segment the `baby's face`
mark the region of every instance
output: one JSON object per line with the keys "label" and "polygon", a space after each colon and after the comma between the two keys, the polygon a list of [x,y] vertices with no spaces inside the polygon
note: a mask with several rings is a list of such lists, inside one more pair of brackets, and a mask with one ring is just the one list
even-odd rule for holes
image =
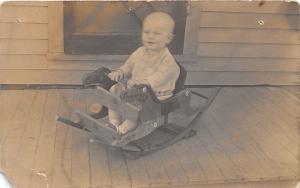
{"label": "baby's face", "polygon": [[148,50],[154,51],[158,51],[166,47],[166,46],[172,39],[171,29],[166,26],[161,22],[157,21],[150,20],[144,23],[144,25],[142,35],[142,40],[144,47]]}

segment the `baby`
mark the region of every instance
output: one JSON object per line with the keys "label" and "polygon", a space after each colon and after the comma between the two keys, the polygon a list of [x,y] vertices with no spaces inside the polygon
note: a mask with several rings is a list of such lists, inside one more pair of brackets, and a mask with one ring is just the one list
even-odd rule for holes
{"label": "baby", "polygon": [[[140,84],[145,84],[150,86],[159,100],[164,100],[172,96],[176,81],[179,76],[180,69],[175,60],[168,50],[167,46],[171,41],[173,37],[174,21],[169,15],[163,12],[155,12],[150,14],[144,19],[143,23],[142,40],[143,46],[134,51],[122,66],[108,75],[112,80],[119,81],[124,79],[127,80],[127,86],[130,87]],[[120,134],[124,134],[133,129],[137,126],[137,122],[127,119],[121,122],[121,116],[110,109],[108,113],[110,123],[115,126]],[[125,87],[118,83],[111,87],[110,92],[118,97],[124,88]]]}

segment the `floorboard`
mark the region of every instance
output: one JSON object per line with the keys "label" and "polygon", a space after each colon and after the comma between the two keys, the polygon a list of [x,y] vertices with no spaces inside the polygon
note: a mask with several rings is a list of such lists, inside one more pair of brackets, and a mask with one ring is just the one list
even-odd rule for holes
{"label": "floorboard", "polygon": [[150,185],[153,186],[161,185],[170,183],[170,180],[167,173],[165,167],[164,169],[163,163],[160,157],[160,151],[147,156],[142,157],[144,158],[145,166],[149,176],[150,180]]}
{"label": "floorboard", "polygon": [[4,137],[2,141],[2,145],[3,147],[1,151],[2,155],[1,165],[3,169],[8,176],[9,179],[12,179],[15,167],[16,161],[18,157],[18,150],[19,152],[22,137],[26,123],[22,120],[30,113],[29,110],[32,104],[35,99],[36,93],[32,92],[28,93],[29,92],[23,92],[23,90],[19,96],[19,100],[20,100],[18,107],[14,113],[13,117],[8,121],[4,125],[7,126],[7,132]]}
{"label": "floorboard", "polygon": [[[222,114],[222,122],[217,123],[222,132],[226,132],[229,136],[228,138],[237,148],[242,155],[246,155],[249,161],[244,161],[246,162],[243,166],[243,168],[248,168],[248,170],[253,170],[254,173],[255,169],[257,174],[262,175],[258,178],[262,179],[262,177],[276,177],[276,169],[274,169],[270,160],[263,152],[256,148],[256,144],[252,137],[248,135],[249,134],[242,129],[241,123],[231,118],[229,114],[223,111],[220,111],[214,108],[212,115],[216,116],[216,114]],[[213,117],[217,119],[218,117]]]}
{"label": "floorboard", "polygon": [[54,156],[55,142],[55,137],[57,128],[55,118],[57,114],[61,100],[57,90],[49,90],[47,100],[45,107],[45,111],[43,121],[41,125],[41,131],[38,144],[33,168],[33,172],[30,185],[30,188],[34,188],[49,187],[52,174],[52,169]]}
{"label": "floorboard", "polygon": [[35,99],[30,108],[28,116],[22,118],[21,122],[24,122],[22,135],[20,140],[20,144],[17,155],[18,156],[14,164],[14,169],[12,174],[12,178],[16,187],[28,187],[30,184],[31,177],[34,172],[33,168],[35,157],[37,146],[39,141],[39,137],[41,128],[41,124],[44,116],[45,104],[47,97],[47,91],[37,91]]}
{"label": "floorboard", "polygon": [[[108,152],[106,148],[102,145],[96,142],[95,139],[97,139],[93,136],[90,136],[89,141],[89,154],[90,158],[89,159],[91,184],[97,186],[103,187],[112,185],[111,184],[111,175],[108,162]],[[92,94],[86,98],[87,104],[87,109],[89,109],[91,105],[97,103],[98,98],[94,95]]]}
{"label": "floorboard", "polygon": [[[71,154],[71,127],[66,126],[60,123],[57,123],[56,133],[55,140],[55,146],[54,150],[53,163],[50,187],[53,188],[68,186],[72,186],[71,175],[71,159],[72,161]],[[58,92],[61,100],[59,107],[58,114],[63,115],[68,118],[72,118],[70,108],[73,104],[74,94],[73,96],[74,90],[59,90]]]}
{"label": "floorboard", "polygon": [[[194,143],[190,140],[185,140],[179,143],[178,143],[171,147],[175,152],[178,157],[179,163],[182,167],[189,181],[194,181],[205,180],[206,178],[204,173],[205,173],[204,169],[202,168],[201,163],[198,162],[198,155],[197,155],[199,151],[196,147]],[[207,156],[207,153],[203,154]]]}
{"label": "floorboard", "polygon": [[145,164],[145,157],[144,159],[143,157],[136,160],[132,160],[128,159],[127,162],[128,169],[130,174],[132,185],[132,187],[146,187],[150,186],[151,182],[150,183],[150,178],[146,169]]}
{"label": "floorboard", "polygon": [[[281,151],[282,147],[279,147],[276,140],[272,138],[267,135],[266,134],[262,123],[260,123],[261,128],[258,127],[259,122],[257,122],[262,120],[257,119],[258,114],[255,109],[252,109],[251,113],[244,114],[233,117],[239,119],[240,124],[242,125],[244,129],[252,138],[255,142],[259,150],[260,150],[265,153],[271,161],[273,161],[275,165],[275,169],[279,176],[291,176],[295,175],[293,169],[296,163],[296,159],[291,158],[284,152]],[[242,98],[237,98],[237,102],[243,104],[241,103],[246,103],[247,106],[253,104],[253,100],[247,102],[248,98],[243,97],[239,95]],[[287,158],[293,161],[291,162],[293,163],[287,162]],[[232,95],[232,91],[231,93],[228,95]],[[247,97],[248,92],[244,92],[247,93],[246,95]]]}
{"label": "floorboard", "polygon": [[[89,146],[88,148],[89,138],[90,134],[84,131],[80,130],[76,128],[71,128],[72,139],[71,144],[71,169],[72,181],[72,185],[80,187],[89,187],[90,185],[90,165],[88,160],[86,159],[89,159]],[[74,92],[74,104],[72,107],[81,111],[86,111],[87,106],[86,99],[86,94],[84,90],[78,90]]]}
{"label": "floorboard", "polygon": [[[278,87],[227,87],[222,89],[206,113],[198,120],[195,129],[198,133],[191,138],[183,140],[165,149],[136,160],[129,159],[118,152],[107,148],[98,143],[95,136],[90,133],[55,122],[55,116],[59,114],[76,121],[76,117],[72,114],[74,108],[84,111],[88,110],[92,104],[97,103],[99,99],[87,90],[48,90],[0,91],[0,170],[5,172],[16,187],[41,188],[139,188],[163,188],[228,187],[263,187],[280,187],[288,184],[279,184],[285,180],[294,180],[298,178],[299,166],[298,154],[299,150],[299,140],[297,124],[297,118],[300,109],[296,97],[283,89]],[[208,94],[212,92],[202,88],[193,90]],[[177,123],[183,122],[181,116],[175,116]],[[269,180],[269,185],[261,183]]]}

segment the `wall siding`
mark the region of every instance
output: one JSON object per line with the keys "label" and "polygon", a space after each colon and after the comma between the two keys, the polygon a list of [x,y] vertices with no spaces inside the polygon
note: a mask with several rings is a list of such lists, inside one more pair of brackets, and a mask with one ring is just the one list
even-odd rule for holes
{"label": "wall siding", "polygon": [[48,25],[45,23],[41,24],[31,23],[0,23],[0,39],[43,39],[48,40]]}
{"label": "wall siding", "polygon": [[244,13],[210,12],[206,12],[202,11],[200,22],[201,22],[201,27],[208,28],[206,27],[215,28],[239,28],[248,29],[252,28],[267,29],[292,29],[297,30],[299,26],[299,15],[277,14],[248,13]]}
{"label": "wall siding", "polygon": [[[192,40],[197,42],[195,46],[191,46],[186,50],[187,54],[197,53],[197,58],[192,62],[182,62],[189,72],[187,85],[255,85],[259,84],[294,85],[298,83],[297,75],[300,59],[299,14],[299,7],[296,3],[257,1],[248,2],[244,1],[233,2],[211,1],[200,1],[191,3],[189,25],[198,25],[188,32],[192,33],[192,39],[187,36],[186,40]],[[95,58],[87,59],[83,56],[77,59],[71,58],[67,60],[49,60],[49,52],[63,53],[62,32],[63,23],[61,21],[63,9],[61,2],[6,2],[0,6],[0,79],[1,83],[79,83],[82,75],[101,66],[107,66],[113,68],[120,66],[120,60],[116,63]],[[56,22],[49,22],[50,18],[55,18]],[[54,39],[55,43],[49,43],[49,39]]]}
{"label": "wall siding", "polygon": [[[37,81],[37,77],[33,77],[28,74],[30,70],[36,70],[47,69],[47,60],[46,55],[48,52],[48,21],[47,2],[29,2],[22,1],[18,2],[6,2],[1,5],[0,10],[0,69],[3,74],[0,80],[1,82],[9,81],[13,82],[16,81],[12,77],[20,78],[29,81],[26,77],[34,79],[32,81]],[[12,76],[4,76],[9,74]],[[21,78],[23,74],[25,78]],[[17,73],[13,71],[19,71]]]}
{"label": "wall siding", "polygon": [[297,3],[279,2],[256,1],[248,2],[244,1],[234,2],[206,1],[204,2],[199,2],[201,9],[199,29],[197,53],[199,57],[199,61],[193,70],[200,73],[193,72],[189,78],[189,82],[207,83],[219,85],[244,85],[265,84],[292,85],[297,83],[300,60],[299,14],[299,7]]}
{"label": "wall siding", "polygon": [[47,23],[48,20],[47,15],[47,7],[42,6],[18,5],[20,6],[13,5],[15,6],[1,6],[0,17],[0,22],[8,23],[6,22],[13,23],[17,22],[20,23]]}
{"label": "wall siding", "polygon": [[298,2],[293,2],[287,3],[283,1],[274,1],[270,3],[271,2],[263,1],[265,2],[257,1],[252,2],[250,1],[206,1],[202,2],[202,9],[200,10],[207,12],[220,12],[251,13],[264,13],[285,14],[296,14],[296,16],[299,12],[299,9],[297,3]]}
{"label": "wall siding", "polygon": [[230,28],[202,28],[199,32],[198,38],[198,42],[204,42],[227,43],[234,43],[267,44],[300,44],[299,36],[299,32],[289,30],[261,29],[250,29]]}

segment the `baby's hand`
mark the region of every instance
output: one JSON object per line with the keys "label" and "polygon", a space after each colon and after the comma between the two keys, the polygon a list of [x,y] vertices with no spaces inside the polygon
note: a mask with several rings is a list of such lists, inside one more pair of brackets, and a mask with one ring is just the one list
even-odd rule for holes
{"label": "baby's hand", "polygon": [[117,82],[123,79],[124,77],[124,75],[122,71],[121,70],[118,70],[114,71],[108,74],[108,77],[112,80],[117,81]]}
{"label": "baby's hand", "polygon": [[148,85],[150,84],[146,81],[148,80],[136,80],[132,79],[127,82],[127,86],[130,88],[134,86],[134,85],[138,85],[143,84]]}

